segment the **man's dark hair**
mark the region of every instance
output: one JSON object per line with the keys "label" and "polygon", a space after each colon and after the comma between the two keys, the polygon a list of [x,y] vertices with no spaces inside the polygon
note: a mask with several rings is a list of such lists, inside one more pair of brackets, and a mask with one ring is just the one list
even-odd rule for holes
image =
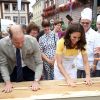
{"label": "man's dark hair", "polygon": [[47,20],[43,20],[41,25],[43,26],[41,27],[50,27],[50,22]]}
{"label": "man's dark hair", "polygon": [[64,22],[60,20],[56,20],[54,23],[54,25],[61,24]]}

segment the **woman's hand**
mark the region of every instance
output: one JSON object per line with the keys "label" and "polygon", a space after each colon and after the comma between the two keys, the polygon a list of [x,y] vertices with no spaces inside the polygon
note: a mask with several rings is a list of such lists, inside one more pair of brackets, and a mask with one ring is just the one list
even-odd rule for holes
{"label": "woman's hand", "polygon": [[89,75],[86,75],[86,77],[85,81],[87,85],[92,85],[92,81]]}
{"label": "woman's hand", "polygon": [[70,86],[75,87],[76,85],[76,83],[73,79],[69,78],[70,79],[66,79],[66,81],[69,87]]}

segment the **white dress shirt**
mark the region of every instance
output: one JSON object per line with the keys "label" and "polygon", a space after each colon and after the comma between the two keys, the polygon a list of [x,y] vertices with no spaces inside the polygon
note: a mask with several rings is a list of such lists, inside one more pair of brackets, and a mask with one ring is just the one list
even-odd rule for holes
{"label": "white dress shirt", "polygon": [[[100,33],[98,32],[97,31],[98,35],[97,33],[98,36],[96,37],[95,46],[96,47],[100,47]],[[100,70],[100,61],[98,61],[96,68],[98,70]]]}

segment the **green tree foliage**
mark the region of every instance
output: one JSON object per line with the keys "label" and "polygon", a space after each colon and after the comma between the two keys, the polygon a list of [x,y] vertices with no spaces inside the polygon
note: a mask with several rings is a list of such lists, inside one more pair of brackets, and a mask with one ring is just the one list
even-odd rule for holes
{"label": "green tree foliage", "polygon": [[93,20],[91,26],[95,31],[96,29],[96,22],[97,21]]}

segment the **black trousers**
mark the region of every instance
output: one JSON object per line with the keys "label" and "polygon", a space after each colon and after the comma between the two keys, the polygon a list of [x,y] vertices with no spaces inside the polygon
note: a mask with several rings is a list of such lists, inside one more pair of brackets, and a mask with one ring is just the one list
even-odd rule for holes
{"label": "black trousers", "polygon": [[3,82],[3,80],[0,72],[0,82]]}
{"label": "black trousers", "polygon": [[[78,68],[77,73],[77,78],[85,78],[86,77],[85,70],[79,70]],[[100,73],[100,71],[95,70],[97,71],[94,72],[91,68],[90,72],[90,76],[93,77],[99,77],[100,75],[99,71]]]}
{"label": "black trousers", "polygon": [[[23,69],[23,80],[21,81],[33,81],[34,80],[35,72],[30,69],[26,66],[24,67],[23,67],[22,71]],[[16,67],[15,67],[11,75],[10,74],[10,79],[12,82],[16,82],[16,74],[17,76],[16,71]]]}
{"label": "black trousers", "polygon": [[96,70],[95,73],[95,77],[100,77],[100,70]]}
{"label": "black trousers", "polygon": [[85,78],[86,75],[84,70],[79,70],[78,68],[77,73],[77,78]]}

